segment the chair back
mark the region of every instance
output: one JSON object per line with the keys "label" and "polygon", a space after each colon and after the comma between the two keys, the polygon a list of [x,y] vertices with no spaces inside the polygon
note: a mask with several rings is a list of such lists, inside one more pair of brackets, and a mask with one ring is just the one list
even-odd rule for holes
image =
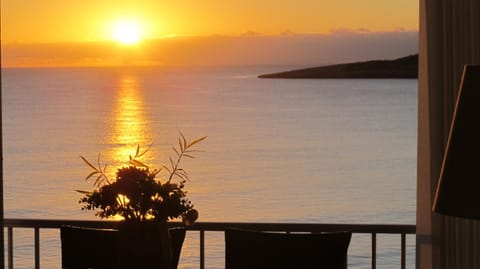
{"label": "chair back", "polygon": [[116,250],[117,231],[110,229],[95,229],[82,227],[64,226],[60,228],[62,264],[62,269],[85,269],[89,268],[100,269],[109,269],[116,268],[117,255]]}
{"label": "chair back", "polygon": [[346,266],[347,250],[351,239],[351,232],[336,232],[312,234],[296,233],[291,234],[242,230],[234,229],[227,229],[225,232],[225,269],[232,269],[312,269],[320,268],[333,269],[344,269]]}

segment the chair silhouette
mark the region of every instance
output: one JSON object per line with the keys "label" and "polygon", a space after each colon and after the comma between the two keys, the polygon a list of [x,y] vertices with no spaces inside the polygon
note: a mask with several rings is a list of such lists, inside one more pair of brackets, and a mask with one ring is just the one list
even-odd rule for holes
{"label": "chair silhouette", "polygon": [[116,249],[117,237],[117,230],[105,229],[96,229],[80,227],[67,226],[63,226],[60,230],[62,261],[62,269],[85,269],[89,268],[100,269],[111,269],[117,267],[117,253]]}
{"label": "chair silhouette", "polygon": [[[132,242],[134,245],[125,247],[125,243],[129,241],[129,238],[125,239],[123,235],[118,230],[112,229],[95,229],[82,227],[64,226],[60,228],[62,255],[62,269],[85,269],[89,268],[98,269],[116,269],[123,268],[128,269],[139,268],[143,269],[154,268],[161,268],[159,250],[161,244],[153,239],[146,242]],[[177,268],[183,243],[186,233],[185,228],[171,228],[169,230],[172,255],[172,269]]]}
{"label": "chair silhouette", "polygon": [[346,268],[347,252],[351,237],[351,232],[338,232],[311,234],[298,233],[294,234],[252,231],[233,229],[227,229],[225,232],[225,269],[313,269],[317,268],[336,269],[342,269]]}

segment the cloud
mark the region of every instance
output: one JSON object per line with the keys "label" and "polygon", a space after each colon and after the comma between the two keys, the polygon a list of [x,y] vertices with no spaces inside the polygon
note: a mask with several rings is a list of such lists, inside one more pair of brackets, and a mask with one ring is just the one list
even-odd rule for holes
{"label": "cloud", "polygon": [[369,29],[365,28],[349,29],[351,28],[336,28],[330,30],[329,33],[333,35],[345,34],[345,35],[364,34],[372,33]]}
{"label": "cloud", "polygon": [[257,31],[249,30],[239,35],[245,37],[245,36],[249,37],[247,36],[261,36],[261,33],[255,32]]}
{"label": "cloud", "polygon": [[254,32],[248,32],[244,35],[234,36],[178,37],[145,41],[142,47],[134,48],[125,48],[108,42],[100,43],[73,43],[25,45],[3,45],[3,66],[40,65],[148,65],[152,64],[167,65],[293,65],[306,66],[348,62],[353,61],[377,59],[392,59],[416,53],[418,49],[418,32],[401,29],[391,32],[372,32],[367,29],[336,29],[327,34],[300,34],[289,31],[278,35],[264,35]]}
{"label": "cloud", "polygon": [[296,35],[296,33],[289,29],[287,29],[280,33],[281,36],[291,36]]}

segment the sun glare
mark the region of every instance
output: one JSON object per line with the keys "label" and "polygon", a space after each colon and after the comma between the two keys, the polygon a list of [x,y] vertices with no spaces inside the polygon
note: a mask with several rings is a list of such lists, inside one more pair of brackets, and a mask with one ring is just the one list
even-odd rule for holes
{"label": "sun glare", "polygon": [[123,21],[115,24],[113,28],[113,39],[122,44],[130,45],[135,44],[136,44],[140,41],[141,37],[141,33],[139,25],[137,23],[129,21]]}

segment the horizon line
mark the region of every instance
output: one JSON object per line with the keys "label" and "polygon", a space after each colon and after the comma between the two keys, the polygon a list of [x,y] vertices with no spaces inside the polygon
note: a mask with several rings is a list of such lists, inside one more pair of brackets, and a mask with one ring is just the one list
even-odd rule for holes
{"label": "horizon line", "polygon": [[[418,33],[419,29],[410,29],[400,28],[393,30],[371,30],[363,28],[352,29],[348,28],[339,28],[337,29],[332,29],[327,32],[298,32],[287,30],[277,33],[263,33],[250,30],[237,34],[220,34],[216,33],[203,35],[186,35],[168,34],[158,37],[150,37],[142,38],[139,45],[132,45],[135,46],[141,46],[141,43],[155,42],[167,40],[180,39],[190,39],[213,38],[232,38],[271,37],[293,37],[324,36],[349,35],[347,34],[356,35],[393,34],[402,33]],[[102,40],[75,40],[69,41],[65,40],[51,41],[0,41],[2,46],[21,46],[44,45],[78,44],[118,44],[117,41],[109,39],[104,39]],[[127,47],[129,45],[122,45]]]}

